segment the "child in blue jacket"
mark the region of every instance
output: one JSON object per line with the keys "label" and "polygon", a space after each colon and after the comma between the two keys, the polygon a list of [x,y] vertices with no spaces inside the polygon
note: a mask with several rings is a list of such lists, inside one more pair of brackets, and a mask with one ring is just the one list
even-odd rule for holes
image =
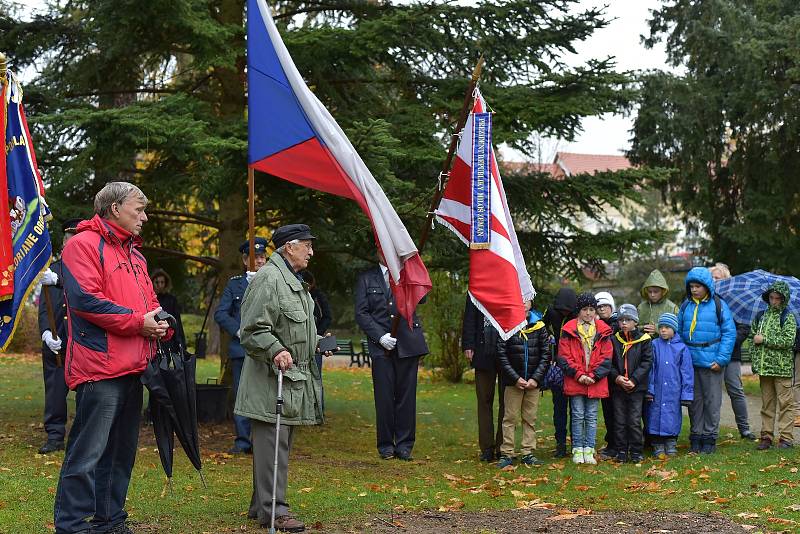
{"label": "child in blue jacket", "polygon": [[682,405],[688,406],[693,399],[694,375],[692,360],[689,350],[676,332],[678,328],[678,317],[671,313],[663,313],[657,321],[658,337],[653,341],[654,359],[650,375],[647,396],[647,426],[646,431],[651,437],[654,455],[660,459],[677,454],[677,438],[681,431],[682,421]]}
{"label": "child in blue jacket", "polygon": [[714,453],[719,430],[722,384],[724,377],[724,369],[729,363],[736,339],[736,328],[728,305],[714,293],[713,279],[708,268],[697,267],[690,270],[685,279],[687,294],[686,300],[681,304],[678,315],[678,333],[691,353],[694,370],[694,399],[689,408],[689,414],[691,426],[690,441],[691,453]]}

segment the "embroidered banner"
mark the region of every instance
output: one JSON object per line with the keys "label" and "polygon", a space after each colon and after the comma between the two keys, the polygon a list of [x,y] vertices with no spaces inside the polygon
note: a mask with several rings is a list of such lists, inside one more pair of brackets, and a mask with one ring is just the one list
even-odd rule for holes
{"label": "embroidered banner", "polygon": [[492,153],[491,134],[491,113],[475,113],[473,117],[474,122],[473,137],[471,191],[472,189],[471,223],[471,230],[470,249],[486,249],[490,247],[491,223],[491,157]]}
{"label": "embroidered banner", "polygon": [[[20,309],[31,292],[40,273],[50,264],[52,248],[46,222],[52,217],[44,199],[44,189],[37,166],[31,139],[24,113],[21,87],[12,73],[7,71],[5,78],[1,80],[3,87],[1,105],[5,116],[4,149],[0,156],[5,161],[0,166],[0,197],[3,221],[0,225],[0,251],[4,255],[0,260],[0,285],[3,289],[0,305],[0,350],[5,350],[11,340],[18,321]],[[10,243],[10,250],[5,247]]]}

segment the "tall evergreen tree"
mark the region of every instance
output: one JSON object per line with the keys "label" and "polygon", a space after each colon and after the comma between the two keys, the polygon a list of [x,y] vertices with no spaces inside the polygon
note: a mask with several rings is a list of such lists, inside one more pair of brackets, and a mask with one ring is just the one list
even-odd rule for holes
{"label": "tall evergreen tree", "polygon": [[800,195],[800,112],[800,50],[796,38],[800,25],[800,4],[791,0],[720,0],[706,1],[672,0],[653,13],[647,45],[665,40],[669,61],[680,74],[653,72],[644,76],[641,105],[635,124],[631,156],[635,161],[675,169],[667,185],[677,209],[701,220],[710,238],[708,254],[731,265],[736,272],[759,266],[788,273],[800,260],[795,236],[800,229],[800,214],[796,208]]}
{"label": "tall evergreen tree", "polygon": [[[109,179],[127,178],[141,185],[152,199],[155,224],[147,227],[163,248],[219,258],[223,279],[242,268],[237,247],[246,234],[246,92],[243,0],[90,0],[48,1],[46,11],[26,20],[0,0],[0,48],[8,51],[17,69],[36,64],[40,70],[28,89],[28,101],[39,144],[38,151],[56,213],[85,216],[90,197]],[[433,1],[344,0],[333,3],[314,0],[270,2],[285,41],[305,80],[341,124],[415,236],[423,220],[471,70],[482,51],[487,58],[481,88],[496,112],[494,141],[532,153],[534,132],[572,140],[583,117],[621,110],[633,96],[629,74],[615,72],[612,58],[594,59],[572,69],[563,60],[564,54],[574,53],[574,45],[608,23],[598,8],[575,12],[575,0],[493,0],[469,6]],[[578,273],[583,266],[620,256],[634,244],[647,247],[654,235],[645,231],[588,233],[580,227],[581,217],[600,217],[603,203],[635,198],[644,173],[634,172],[553,181],[537,172],[508,176],[505,184],[533,274]],[[266,230],[287,222],[307,221],[320,237],[315,263],[319,284],[343,295],[355,270],[374,257],[369,223],[352,202],[298,187],[267,176],[257,175],[257,225]],[[436,232],[426,254],[430,268],[464,269],[466,251],[446,232]]]}

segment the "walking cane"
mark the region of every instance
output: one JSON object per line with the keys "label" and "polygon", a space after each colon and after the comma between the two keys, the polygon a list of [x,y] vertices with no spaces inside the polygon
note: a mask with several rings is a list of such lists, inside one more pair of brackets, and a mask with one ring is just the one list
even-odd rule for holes
{"label": "walking cane", "polygon": [[280,433],[280,427],[283,401],[282,394],[283,372],[279,367],[278,374],[278,388],[276,404],[276,428],[275,447],[272,490],[271,517],[270,534],[275,534],[275,519],[276,501],[277,479],[278,460]]}

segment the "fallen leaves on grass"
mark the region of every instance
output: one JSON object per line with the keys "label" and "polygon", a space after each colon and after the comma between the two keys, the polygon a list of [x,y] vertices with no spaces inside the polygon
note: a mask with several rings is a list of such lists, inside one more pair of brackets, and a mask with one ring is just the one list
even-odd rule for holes
{"label": "fallen leaves on grass", "polygon": [[580,508],[575,511],[567,510],[559,510],[558,515],[552,516],[545,518],[549,521],[553,521],[570,520],[582,516],[592,514],[591,510]]}
{"label": "fallen leaves on grass", "polygon": [[645,476],[652,477],[660,478],[662,481],[674,479],[679,476],[677,470],[658,469],[660,467],[655,465],[645,472]]}
{"label": "fallen leaves on grass", "polygon": [[659,483],[654,481],[648,482],[636,482],[626,485],[624,489],[627,492],[638,492],[643,491],[652,493],[660,491],[662,488]]}
{"label": "fallen leaves on grass", "polygon": [[455,498],[450,498],[449,504],[439,506],[438,511],[441,512],[449,512],[458,510],[464,507],[465,503],[459,499]]}

